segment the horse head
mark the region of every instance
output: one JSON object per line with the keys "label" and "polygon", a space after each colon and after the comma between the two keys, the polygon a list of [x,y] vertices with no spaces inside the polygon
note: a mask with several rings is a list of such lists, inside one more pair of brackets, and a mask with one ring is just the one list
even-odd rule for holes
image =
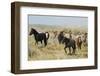
{"label": "horse head", "polygon": [[70,41],[70,39],[65,37],[63,37],[62,43],[65,44],[63,43],[68,44]]}
{"label": "horse head", "polygon": [[31,28],[31,30],[29,34],[30,35],[39,33],[33,28]]}

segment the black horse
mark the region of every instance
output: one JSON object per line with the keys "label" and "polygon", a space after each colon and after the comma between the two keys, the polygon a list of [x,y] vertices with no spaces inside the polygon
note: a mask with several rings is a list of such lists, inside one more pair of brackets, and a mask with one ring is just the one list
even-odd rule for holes
{"label": "black horse", "polygon": [[[63,32],[65,31],[61,31],[59,35],[58,36],[58,40],[60,44],[65,44],[64,51],[65,49],[65,53],[67,53],[66,48],[69,48],[69,54],[72,55],[70,54],[75,54],[76,48],[76,43],[74,39],[70,38],[68,38],[64,37],[64,36]],[[71,49],[72,47],[73,51],[71,53]]]}
{"label": "black horse", "polygon": [[[63,44],[65,44],[64,51],[65,49],[65,53],[67,53],[66,48],[69,48],[69,55],[75,54],[76,50],[76,43],[74,39],[72,39],[64,37],[62,41]],[[71,51],[71,47],[73,50],[74,51]]]}
{"label": "black horse", "polygon": [[58,36],[58,40],[59,44],[61,44],[64,37],[64,36],[63,32],[65,31],[61,31]]}
{"label": "black horse", "polygon": [[47,44],[47,40],[49,39],[49,33],[48,32],[42,33],[37,32],[35,29],[31,28],[30,34],[29,35],[35,34],[34,35],[34,36],[36,43],[34,44],[38,44],[38,42],[41,42],[41,45],[43,40],[46,47]]}

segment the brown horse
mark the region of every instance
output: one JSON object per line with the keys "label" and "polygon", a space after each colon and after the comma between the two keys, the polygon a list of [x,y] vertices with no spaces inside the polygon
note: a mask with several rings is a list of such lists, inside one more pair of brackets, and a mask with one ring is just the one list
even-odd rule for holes
{"label": "brown horse", "polygon": [[82,41],[80,35],[77,39],[76,37],[76,44],[78,49],[81,49],[82,43]]}

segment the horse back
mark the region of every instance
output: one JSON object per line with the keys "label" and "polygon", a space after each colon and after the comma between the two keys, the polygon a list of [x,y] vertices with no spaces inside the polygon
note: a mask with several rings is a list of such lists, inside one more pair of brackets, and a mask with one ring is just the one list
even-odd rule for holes
{"label": "horse back", "polygon": [[46,37],[45,33],[39,33],[38,35],[37,33],[36,39],[40,41],[44,39],[45,37],[46,39]]}

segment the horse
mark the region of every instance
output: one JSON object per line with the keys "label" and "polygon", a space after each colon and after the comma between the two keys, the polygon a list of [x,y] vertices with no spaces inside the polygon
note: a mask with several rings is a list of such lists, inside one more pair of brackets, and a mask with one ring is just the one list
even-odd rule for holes
{"label": "horse", "polygon": [[[63,44],[65,44],[64,51],[65,49],[65,53],[67,53],[66,48],[69,48],[69,55],[75,54],[76,50],[76,43],[74,39],[72,39],[64,37],[62,41]],[[73,50],[74,51],[71,51],[71,47]]]}
{"label": "horse", "polygon": [[40,33],[35,30],[37,29],[31,28],[31,30],[29,34],[30,35],[32,35],[33,33],[35,40],[35,44],[38,44],[38,42],[41,42],[41,45],[43,40],[46,47],[47,43],[47,42],[49,38],[49,33],[47,32],[43,33],[45,32]]}
{"label": "horse", "polygon": [[87,40],[88,42],[87,37],[87,33],[84,33],[82,36],[82,38],[83,46],[87,46],[88,45]]}
{"label": "horse", "polygon": [[58,36],[58,40],[59,44],[61,44],[64,37],[64,31],[61,31]]}
{"label": "horse", "polygon": [[79,35],[76,39],[76,42],[77,48],[81,50],[82,42],[82,40],[80,36]]}
{"label": "horse", "polygon": [[[66,48],[69,48],[69,54],[72,55],[70,54],[75,54],[76,48],[76,43],[74,39],[70,38],[64,37],[64,31],[61,31],[58,36],[58,40],[60,44],[61,44],[61,43],[65,45],[64,49],[65,51],[65,53],[67,53]],[[73,52],[71,52],[71,47],[73,50]]]}

